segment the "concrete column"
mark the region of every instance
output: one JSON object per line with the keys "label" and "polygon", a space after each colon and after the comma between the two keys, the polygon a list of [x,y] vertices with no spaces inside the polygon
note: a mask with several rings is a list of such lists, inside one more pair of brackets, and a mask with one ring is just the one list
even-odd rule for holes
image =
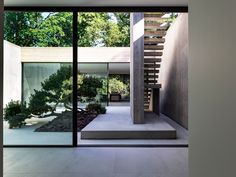
{"label": "concrete column", "polygon": [[131,115],[134,124],[139,124],[144,123],[144,74],[143,67],[144,61],[143,63],[144,53],[144,14],[142,13],[132,13],[131,16],[131,45],[130,43],[131,49],[130,71],[130,99]]}

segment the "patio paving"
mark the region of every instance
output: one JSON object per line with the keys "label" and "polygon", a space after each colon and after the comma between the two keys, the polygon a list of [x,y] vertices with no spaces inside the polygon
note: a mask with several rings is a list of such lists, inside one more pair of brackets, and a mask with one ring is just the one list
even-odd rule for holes
{"label": "patio paving", "polygon": [[157,114],[151,113],[145,113],[145,120],[146,120],[145,124],[133,124],[130,114],[130,106],[123,107],[119,107],[113,106],[111,107],[107,107],[107,113],[100,115],[84,128],[81,132],[81,139],[176,139],[176,129],[174,128],[162,118],[158,118]]}
{"label": "patio paving", "polygon": [[49,117],[47,118],[34,118],[27,120],[27,125],[20,128],[13,129],[9,129],[8,127],[8,123],[4,121],[3,124],[4,127],[3,140],[4,145],[71,145],[72,143],[72,133],[70,132],[35,132],[34,130],[43,125],[55,118],[53,117]]}
{"label": "patio paving", "polygon": [[[19,129],[8,129],[8,125],[4,120],[4,133],[3,137],[4,145],[72,145],[72,132],[34,132],[35,129],[50,121],[53,117],[50,118],[40,119],[32,119],[28,120],[28,125],[25,126]],[[182,127],[167,117],[161,114],[161,119],[166,121],[173,127],[177,130],[177,139],[80,139],[80,132],[78,132],[78,146],[99,146],[103,147],[110,146],[142,146],[184,146],[184,147],[188,145],[188,134],[187,130]],[[119,109],[125,109],[125,107],[119,107]],[[120,115],[124,114],[122,110]],[[108,114],[110,108],[108,107]]]}

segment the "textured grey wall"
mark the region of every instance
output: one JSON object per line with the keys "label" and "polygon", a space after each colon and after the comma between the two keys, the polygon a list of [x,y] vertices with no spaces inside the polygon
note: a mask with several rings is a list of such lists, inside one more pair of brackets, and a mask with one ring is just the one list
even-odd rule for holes
{"label": "textured grey wall", "polygon": [[174,120],[186,128],[188,128],[188,56],[188,13],[184,13],[179,15],[179,16],[169,29],[166,36],[166,40],[164,49],[160,71],[160,82],[162,85],[160,96],[161,96],[161,112]]}

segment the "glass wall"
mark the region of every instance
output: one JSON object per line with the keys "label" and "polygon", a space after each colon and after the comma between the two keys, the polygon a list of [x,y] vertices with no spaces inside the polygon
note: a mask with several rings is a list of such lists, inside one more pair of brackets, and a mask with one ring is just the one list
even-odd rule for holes
{"label": "glass wall", "polygon": [[[72,145],[72,50],[72,22],[73,14],[69,12],[5,12],[4,37],[4,129],[4,145]],[[66,47],[61,51],[61,47]]]}
{"label": "glass wall", "polygon": [[[102,83],[101,86],[97,86],[97,94],[92,100],[87,98],[84,94],[80,94],[79,101],[79,106],[82,108],[86,108],[86,104],[87,105],[92,102],[96,102],[100,103],[104,106],[109,106],[114,105],[118,106],[121,105],[129,105],[130,95],[130,86],[129,63],[79,63],[78,66],[79,79],[80,77],[93,77],[97,79]],[[115,104],[118,103],[119,101],[119,104]],[[115,98],[117,99],[112,99]]]}
{"label": "glass wall", "polygon": [[109,97],[109,105],[120,106],[127,106],[129,105],[130,97],[130,64],[128,63],[110,63],[109,66],[109,85],[108,89]]}
{"label": "glass wall", "polygon": [[[108,64],[106,63],[79,63],[78,66],[78,72],[79,78],[85,78],[90,79],[90,80],[92,83],[87,83],[91,85],[88,85],[89,88],[94,87],[97,92],[95,96],[93,97],[92,93],[91,96],[87,93],[79,89],[79,106],[85,108],[89,103],[94,102],[100,103],[104,106],[107,106],[108,96],[107,90],[108,84]],[[91,79],[96,79],[98,83],[95,85],[95,82]],[[92,85],[93,83],[94,83],[94,85]]]}

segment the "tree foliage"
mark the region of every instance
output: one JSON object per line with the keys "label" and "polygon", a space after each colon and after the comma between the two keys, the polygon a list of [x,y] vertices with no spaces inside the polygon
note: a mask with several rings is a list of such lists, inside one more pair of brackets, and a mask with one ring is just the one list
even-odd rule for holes
{"label": "tree foliage", "polygon": [[82,82],[79,87],[78,90],[78,96],[85,97],[87,97],[89,101],[93,101],[93,100],[96,96],[98,93],[98,89],[102,88],[102,84],[103,84],[101,79],[98,78],[93,76],[83,76]]}
{"label": "tree foliage", "polygon": [[[4,35],[4,39],[17,45],[22,46],[26,46],[30,47],[34,46],[39,47],[67,47],[72,46],[72,28],[73,14],[69,12],[55,12],[51,13],[31,12],[6,12],[5,15]],[[103,13],[105,12],[95,13],[86,12],[78,14],[78,46],[82,47],[101,46],[129,46],[129,13]]]}
{"label": "tree foliage", "polygon": [[[70,79],[72,75],[71,70],[71,66],[62,66],[57,72],[49,76],[49,78],[45,80],[41,83],[41,90],[34,90],[34,92],[31,96],[29,100],[29,109],[31,113],[38,115],[40,115],[49,111],[54,112],[56,108],[59,103],[68,103],[69,98],[68,97],[72,96],[69,94],[64,93],[69,90],[64,90],[66,89],[61,86],[65,85],[65,81]],[[68,89],[72,90],[72,87]]]}
{"label": "tree foliage", "polygon": [[[37,115],[41,115],[48,112],[54,113],[59,103],[63,103],[65,108],[70,109],[72,108],[72,104],[73,82],[71,71],[71,66],[62,66],[57,72],[49,76],[49,78],[45,80],[41,83],[41,90],[34,90],[34,92],[31,96],[29,100],[29,109],[31,113]],[[78,93],[78,97],[83,97],[90,101],[94,99],[98,93],[98,89],[102,87],[102,80],[94,76],[78,75],[77,87]]]}
{"label": "tree foliage", "polygon": [[128,90],[128,88],[126,84],[119,80],[115,78],[111,78],[113,79],[109,79],[109,93],[119,93],[124,95],[127,94]]}

